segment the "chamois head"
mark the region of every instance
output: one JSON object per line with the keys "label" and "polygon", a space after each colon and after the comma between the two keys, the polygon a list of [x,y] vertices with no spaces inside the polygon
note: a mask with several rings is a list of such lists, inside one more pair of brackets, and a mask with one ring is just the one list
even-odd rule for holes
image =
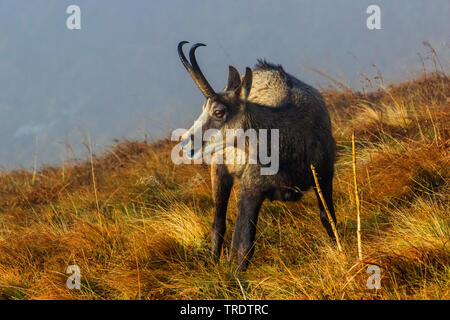
{"label": "chamois head", "polygon": [[[181,145],[183,150],[189,158],[196,159],[204,155],[214,152],[219,142],[214,143],[214,133],[225,128],[241,128],[245,108],[252,84],[252,72],[250,68],[246,67],[246,72],[242,80],[238,71],[230,65],[227,85],[222,92],[216,93],[212,88],[204,76],[198,65],[195,55],[195,51],[198,47],[206,45],[199,43],[193,45],[189,53],[190,64],[184,54],[182,48],[188,41],[181,41],[178,46],[178,53],[181,61],[204,96],[206,100],[202,107],[202,113],[192,126],[182,137]],[[204,139],[207,135],[210,138]]]}

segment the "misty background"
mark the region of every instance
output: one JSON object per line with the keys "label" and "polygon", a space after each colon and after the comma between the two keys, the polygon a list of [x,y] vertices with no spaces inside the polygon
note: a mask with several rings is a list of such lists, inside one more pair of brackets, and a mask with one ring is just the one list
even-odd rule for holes
{"label": "misty background", "polygon": [[[0,169],[31,168],[36,157],[38,164],[58,164],[68,158],[84,158],[87,153],[84,143],[91,139],[96,153],[100,153],[117,139],[132,138],[152,140],[168,136],[174,128],[188,128],[198,115],[204,99],[178,59],[176,48],[179,41],[204,42],[209,46],[197,50],[199,63],[212,86],[219,91],[225,84],[230,63],[242,72],[246,66],[253,66],[258,58],[265,58],[272,62],[282,64],[286,71],[315,86],[326,87],[331,83],[307,67],[317,68],[355,89],[361,89],[362,73],[372,77],[376,74],[375,63],[387,83],[414,78],[423,71],[417,52],[425,57],[430,55],[421,42],[428,41],[437,51],[445,71],[449,69],[450,51],[449,0],[350,1],[300,0],[267,1],[263,0],[191,1],[95,0],[36,0],[32,1],[0,0]],[[369,30],[366,26],[366,9],[371,3],[381,6],[381,30]],[[67,30],[67,7],[73,4],[81,7],[81,30]],[[426,59],[428,70],[435,70],[432,62]],[[66,144],[72,145],[69,153]]]}

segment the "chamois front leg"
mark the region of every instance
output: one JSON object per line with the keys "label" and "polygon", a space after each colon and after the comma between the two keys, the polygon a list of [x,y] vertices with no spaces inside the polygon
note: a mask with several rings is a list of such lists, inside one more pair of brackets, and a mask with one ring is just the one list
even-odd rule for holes
{"label": "chamois front leg", "polygon": [[232,246],[230,260],[237,258],[238,266],[237,272],[244,271],[247,269],[249,261],[253,254],[254,250],[254,243],[256,231],[256,227],[259,211],[264,198],[261,194],[257,194],[246,192],[242,191],[240,199],[238,203],[238,212],[236,220],[236,224],[233,236]]}
{"label": "chamois front leg", "polygon": [[225,166],[213,164],[211,167],[211,172],[212,190],[215,209],[215,214],[211,233],[212,243],[211,253],[214,260],[217,261],[220,259],[222,245],[223,245],[224,236],[226,229],[226,214],[228,202],[233,183],[233,178],[228,173]]}

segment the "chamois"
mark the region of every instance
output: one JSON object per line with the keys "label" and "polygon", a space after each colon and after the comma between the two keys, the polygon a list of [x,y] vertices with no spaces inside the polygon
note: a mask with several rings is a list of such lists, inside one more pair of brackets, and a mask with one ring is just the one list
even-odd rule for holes
{"label": "chamois", "polygon": [[[224,134],[226,129],[256,129],[279,129],[279,167],[277,173],[270,175],[262,175],[260,171],[262,163],[235,164],[211,162],[212,191],[215,209],[215,214],[212,230],[212,255],[215,261],[219,260],[226,227],[226,210],[234,180],[239,180],[240,192],[236,222],[229,261],[237,259],[239,271],[245,270],[253,253],[258,213],[264,200],[297,201],[309,189],[315,185],[310,167],[313,164],[319,177],[319,185],[332,218],[336,224],[332,195],[332,184],[336,147],[332,133],[330,117],[323,98],[319,91],[285,72],[281,65],[276,65],[259,59],[253,70],[247,67],[242,79],[238,71],[233,66],[229,67],[228,83],[222,92],[215,93],[199,68],[195,55],[196,49],[204,44],[198,43],[192,46],[189,53],[189,63],[183,52],[183,46],[188,41],[181,41],[178,46],[178,53],[181,61],[206,99],[202,112],[195,125],[182,136],[180,144],[186,155],[190,158],[201,156],[208,148],[208,142],[202,141],[202,145],[196,149],[194,145],[194,135],[200,130],[217,129]],[[331,239],[335,239],[329,220],[315,188],[321,221]]]}

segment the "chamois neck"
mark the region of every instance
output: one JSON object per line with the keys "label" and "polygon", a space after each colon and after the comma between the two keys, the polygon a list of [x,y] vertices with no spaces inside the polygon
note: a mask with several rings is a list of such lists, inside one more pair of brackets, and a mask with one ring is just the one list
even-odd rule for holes
{"label": "chamois neck", "polygon": [[273,107],[268,107],[263,105],[252,103],[248,103],[246,107],[245,116],[247,120],[248,128],[259,129],[265,129],[271,126],[270,123],[277,120],[279,118],[281,110]]}

